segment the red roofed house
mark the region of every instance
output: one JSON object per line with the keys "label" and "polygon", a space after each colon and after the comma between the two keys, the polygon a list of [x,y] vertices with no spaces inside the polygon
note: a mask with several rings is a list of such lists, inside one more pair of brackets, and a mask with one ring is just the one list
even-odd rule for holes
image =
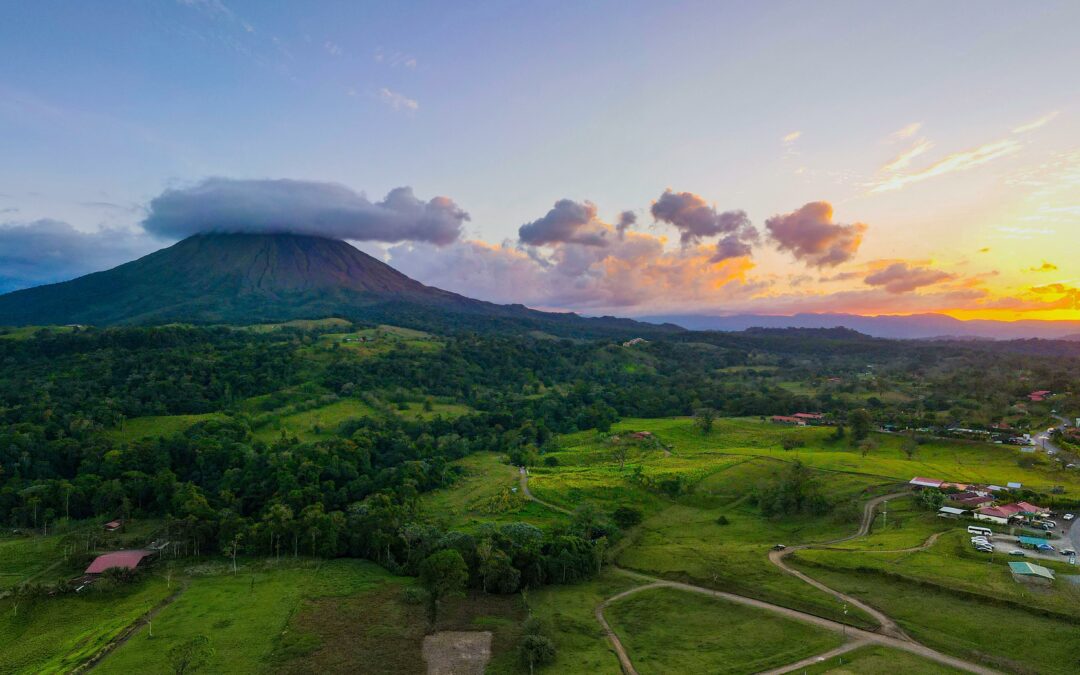
{"label": "red roofed house", "polygon": [[1017,512],[1030,513],[1037,515],[1047,515],[1050,513],[1049,509],[1028,503],[1029,502],[1021,501],[1013,505],[1017,510]]}
{"label": "red roofed house", "polygon": [[104,529],[109,532],[114,532],[120,530],[123,524],[121,520],[114,520],[109,522],[104,525]]}
{"label": "red roofed house", "polygon": [[136,569],[145,559],[154,555],[152,551],[140,550],[122,550],[107,553],[97,557],[85,571],[85,574],[92,575],[100,574],[110,568]]}
{"label": "red roofed house", "polygon": [[773,415],[771,419],[772,422],[778,424],[786,424],[802,426],[806,426],[806,421],[796,416]]}
{"label": "red roofed house", "polygon": [[807,420],[820,420],[824,418],[824,415],[820,413],[807,413],[799,412],[801,413],[794,413],[793,417],[799,418]]}
{"label": "red roofed house", "polygon": [[1048,390],[1039,390],[1031,392],[1028,396],[1029,400],[1035,402],[1042,401],[1052,393]]}
{"label": "red roofed house", "polygon": [[1004,525],[1008,524],[1009,520],[1017,513],[1014,510],[1003,507],[984,507],[977,509],[974,513],[974,519],[979,520],[986,521]]}
{"label": "red roofed house", "polygon": [[994,501],[993,497],[966,493],[960,493],[950,497],[949,501],[955,503],[968,509],[973,509],[990,505]]}

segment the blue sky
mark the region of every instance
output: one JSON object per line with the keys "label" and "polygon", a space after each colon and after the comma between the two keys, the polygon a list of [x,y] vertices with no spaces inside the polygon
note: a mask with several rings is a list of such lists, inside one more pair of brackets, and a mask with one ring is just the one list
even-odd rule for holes
{"label": "blue sky", "polygon": [[[0,6],[0,215],[0,222],[27,224],[50,218],[84,232],[138,227],[155,195],[215,176],[239,179],[285,178],[339,183],[378,200],[394,187],[410,186],[422,199],[445,194],[470,214],[462,241],[516,243],[518,227],[541,218],[560,198],[596,204],[598,222],[611,223],[623,209],[637,212],[642,236],[666,237],[665,250],[676,255],[678,227],[651,224],[650,206],[666,188],[697,194],[720,211],[743,209],[760,230],[767,219],[822,200],[832,204],[837,222],[869,225],[850,272],[870,275],[893,264],[949,270],[953,286],[984,276],[986,294],[968,300],[923,286],[908,295],[820,280],[820,270],[793,270],[790,254],[760,244],[751,265],[731,266],[685,301],[689,306],[787,311],[802,301],[840,307],[859,292],[852,311],[991,310],[987,303],[1015,299],[1007,311],[1034,311],[1019,303],[1036,283],[1025,276],[1057,238],[1080,233],[1072,173],[1080,145],[1076,75],[1080,57],[1080,4],[1073,2],[510,3],[287,3],[163,0],[159,2],[9,3]],[[556,292],[523,297],[536,306],[647,311],[666,303],[661,296],[627,305],[625,299],[586,299]],[[876,191],[883,167],[924,141],[899,188]],[[423,280],[509,301],[474,278],[449,272]],[[421,277],[438,251],[397,247],[400,266]],[[1050,260],[1061,274],[1048,281],[1070,284],[1080,275],[1080,262]],[[919,171],[961,152],[990,149],[926,175]],[[1010,259],[976,254],[980,248],[1001,248],[999,237],[1009,237]],[[549,249],[531,253],[551,261],[575,252]],[[593,258],[592,277],[613,261]],[[1002,266],[1018,254],[1023,265]]]}

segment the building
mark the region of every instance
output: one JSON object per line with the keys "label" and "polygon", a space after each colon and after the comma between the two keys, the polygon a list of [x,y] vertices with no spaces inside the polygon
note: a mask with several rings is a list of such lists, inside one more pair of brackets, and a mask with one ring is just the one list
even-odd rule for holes
{"label": "building", "polygon": [[148,558],[154,555],[152,551],[142,550],[121,550],[107,553],[97,557],[84,572],[88,575],[98,575],[109,569],[116,568],[132,570],[136,569]]}
{"label": "building", "polygon": [[795,416],[774,415],[771,419],[772,423],[777,424],[783,424],[801,426],[805,426],[807,421]]}
{"label": "building", "polygon": [[943,484],[943,481],[936,479],[920,477],[913,477],[909,482],[909,484],[917,488],[931,488],[940,489]]}
{"label": "building", "polygon": [[1031,392],[1028,396],[1029,400],[1033,402],[1039,402],[1044,401],[1047,397],[1051,395],[1051,391],[1047,390],[1039,390]]}
{"label": "building", "polygon": [[1022,484],[1018,482],[1008,482],[1006,487],[1010,490],[1018,490],[1022,488]]}
{"label": "building", "polygon": [[115,532],[121,529],[124,521],[117,519],[104,524],[105,531],[110,532]]}
{"label": "building", "polygon": [[949,497],[949,501],[963,507],[970,509],[974,509],[992,505],[994,500],[993,497],[968,493],[959,493]]}
{"label": "building", "polygon": [[940,517],[957,519],[961,517],[968,512],[963,509],[945,506],[938,509],[938,516]]}
{"label": "building", "polygon": [[808,423],[821,422],[824,418],[824,414],[820,413],[808,413],[800,412],[794,414],[793,417],[805,420]]}
{"label": "building", "polygon": [[1041,585],[1050,585],[1055,579],[1053,571],[1045,567],[1028,562],[1017,562],[1009,561],[1010,570],[1014,579],[1019,582],[1036,584]]}
{"label": "building", "polygon": [[1018,541],[1019,545],[1024,548],[1035,549],[1039,549],[1049,545],[1047,541],[1036,537],[1024,536],[1019,536]]}
{"label": "building", "polygon": [[1007,525],[1010,519],[1015,515],[1014,511],[1000,507],[982,507],[974,511],[974,519],[1002,525]]}

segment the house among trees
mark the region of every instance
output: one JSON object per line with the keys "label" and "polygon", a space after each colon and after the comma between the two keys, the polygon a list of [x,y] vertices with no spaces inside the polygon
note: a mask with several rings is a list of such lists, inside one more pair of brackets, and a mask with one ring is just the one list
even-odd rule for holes
{"label": "house among trees", "polygon": [[110,552],[99,556],[85,569],[85,575],[98,575],[103,573],[107,570],[116,568],[130,570],[135,570],[146,560],[153,556],[154,552],[146,550],[122,550]]}
{"label": "house among trees", "polygon": [[808,423],[800,417],[794,416],[775,415],[771,417],[771,422],[775,424],[781,424],[801,426],[804,426]]}
{"label": "house among trees", "polygon": [[812,424],[821,422],[824,418],[824,414],[820,413],[814,413],[798,412],[793,415],[793,417],[805,420],[808,423]]}
{"label": "house among trees", "polygon": [[123,526],[123,522],[121,519],[117,519],[104,524],[104,530],[107,532],[115,532],[120,530]]}
{"label": "house among trees", "polygon": [[1039,390],[1031,392],[1028,396],[1029,400],[1033,402],[1039,402],[1044,401],[1047,397],[1051,395],[1051,391],[1047,390]]}

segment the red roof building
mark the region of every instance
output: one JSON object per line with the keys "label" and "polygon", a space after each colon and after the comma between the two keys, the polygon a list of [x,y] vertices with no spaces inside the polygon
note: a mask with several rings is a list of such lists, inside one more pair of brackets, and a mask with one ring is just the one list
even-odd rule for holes
{"label": "red roof building", "polygon": [[931,488],[940,488],[944,482],[942,480],[920,477],[917,476],[910,480],[909,484],[916,487]]}
{"label": "red roof building", "polygon": [[802,426],[806,424],[806,421],[796,416],[773,415],[771,419],[772,423],[797,425]]}
{"label": "red roof building", "polygon": [[122,550],[104,554],[96,558],[85,571],[86,574],[100,574],[110,568],[136,569],[146,558],[152,556],[154,552],[143,550]]}
{"label": "red roof building", "polygon": [[122,526],[122,520],[115,520],[109,522],[104,525],[104,530],[111,532],[119,530]]}
{"label": "red roof building", "polygon": [[806,413],[801,412],[793,414],[793,418],[794,417],[807,420],[820,420],[824,418],[824,415],[820,413]]}

